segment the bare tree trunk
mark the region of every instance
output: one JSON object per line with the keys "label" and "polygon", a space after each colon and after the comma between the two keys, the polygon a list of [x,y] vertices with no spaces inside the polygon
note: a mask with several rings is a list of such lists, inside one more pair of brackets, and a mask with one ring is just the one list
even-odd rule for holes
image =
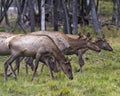
{"label": "bare tree trunk", "polygon": [[77,0],[73,0],[73,15],[72,13],[73,17],[72,15],[73,19],[73,34],[78,34],[78,23],[77,10],[77,4],[78,4]]}
{"label": "bare tree trunk", "polygon": [[116,19],[117,21],[116,14],[117,14],[116,11],[117,10],[116,5],[116,0],[113,0],[113,6],[112,19],[112,23],[116,25]]}
{"label": "bare tree trunk", "polygon": [[36,0],[38,1],[38,11],[40,22],[39,23],[39,27],[41,31],[41,1],[40,0]]}
{"label": "bare tree trunk", "polygon": [[[4,11],[1,10],[0,23],[1,23],[5,15],[6,13],[7,15],[6,11],[7,13],[8,9],[12,3],[13,1],[14,0],[10,0],[6,2],[3,0],[1,0],[1,5],[5,5],[4,6],[2,6],[6,8],[2,10]],[[1,8],[2,8],[2,7],[1,6]]]}
{"label": "bare tree trunk", "polygon": [[45,0],[41,0],[41,30],[44,31],[45,31]]}
{"label": "bare tree trunk", "polygon": [[58,11],[57,13],[58,5],[58,0],[53,0],[53,14],[54,18],[53,21],[54,19],[53,23],[54,27],[54,31],[58,31]]}
{"label": "bare tree trunk", "polygon": [[118,12],[117,17],[117,26],[119,29],[120,25],[120,0],[116,0],[117,6],[117,14]]}
{"label": "bare tree trunk", "polygon": [[2,1],[0,1],[0,18],[2,15]]}
{"label": "bare tree trunk", "polygon": [[68,14],[66,5],[65,4],[65,0],[62,0],[62,5],[64,13],[64,17],[65,15],[64,20],[64,33],[69,34],[71,34],[70,27],[70,23]]}
{"label": "bare tree trunk", "polygon": [[35,19],[34,15],[35,17],[34,10],[34,6],[32,2],[34,0],[29,0],[28,4],[29,2],[29,6],[30,10],[29,8],[30,20],[31,28],[31,32],[34,32],[35,30]]}
{"label": "bare tree trunk", "polygon": [[102,32],[98,21],[96,9],[95,5],[95,1],[93,0],[91,0],[91,13],[93,22],[93,26],[96,33],[97,34],[101,34]]}
{"label": "bare tree trunk", "polygon": [[3,2],[4,10],[5,15],[4,13],[4,15],[6,24],[9,28],[10,26],[10,24],[7,13],[7,9],[6,2]]}
{"label": "bare tree trunk", "polygon": [[25,2],[24,6],[23,7],[22,15],[24,16],[26,13],[28,4],[28,0],[23,1]]}
{"label": "bare tree trunk", "polygon": [[14,1],[16,6],[17,6],[18,16],[16,22],[16,24],[13,30],[11,31],[14,31],[16,26],[17,26],[17,23],[23,31],[26,32],[21,23],[21,16],[22,12],[21,14],[20,3],[19,4],[18,0],[16,0]]}

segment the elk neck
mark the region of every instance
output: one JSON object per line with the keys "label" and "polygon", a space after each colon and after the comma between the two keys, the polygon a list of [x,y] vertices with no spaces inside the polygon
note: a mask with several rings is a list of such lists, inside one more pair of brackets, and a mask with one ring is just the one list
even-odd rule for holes
{"label": "elk neck", "polygon": [[72,50],[77,50],[82,48],[86,48],[87,47],[87,43],[88,41],[81,39],[76,39],[68,38],[68,41]]}

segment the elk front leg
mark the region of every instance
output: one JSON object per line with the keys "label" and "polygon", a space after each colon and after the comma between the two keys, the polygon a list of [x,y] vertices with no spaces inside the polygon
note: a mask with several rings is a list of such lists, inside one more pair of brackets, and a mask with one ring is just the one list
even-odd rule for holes
{"label": "elk front leg", "polygon": [[34,78],[38,67],[39,61],[41,57],[41,53],[38,54],[37,52],[36,56],[35,65],[33,74],[31,78],[31,80],[32,82]]}
{"label": "elk front leg", "polygon": [[17,79],[16,75],[11,65],[12,63],[16,58],[16,56],[10,56],[10,58],[5,62],[4,67],[4,79],[6,82],[7,78],[7,71],[9,65],[10,67],[10,68],[15,79]]}
{"label": "elk front leg", "polygon": [[75,72],[81,72],[82,74],[82,68],[84,64],[84,61],[82,57],[83,56],[83,52],[82,51],[78,51],[78,60],[80,68],[76,70],[78,71]]}
{"label": "elk front leg", "polygon": [[54,77],[51,66],[51,61],[50,63],[49,58],[48,56],[46,63],[48,66],[50,74],[52,78],[53,80],[54,78]]}

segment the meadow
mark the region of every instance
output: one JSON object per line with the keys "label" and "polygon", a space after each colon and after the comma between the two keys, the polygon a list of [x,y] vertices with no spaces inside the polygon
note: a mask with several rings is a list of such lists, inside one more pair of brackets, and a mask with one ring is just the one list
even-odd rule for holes
{"label": "meadow", "polygon": [[[76,55],[72,55],[72,67],[74,78],[73,80],[69,80],[65,75],[63,72],[55,73],[54,72],[55,78],[53,81],[49,74],[48,68],[46,66],[42,74],[40,74],[40,70],[41,64],[39,64],[39,68],[35,77],[34,81],[31,82],[30,79],[31,76],[33,72],[32,72],[30,68],[29,69],[29,73],[30,74],[26,75],[25,68],[25,63],[26,62],[22,61],[19,74],[17,80],[14,80],[13,76],[11,76],[9,77],[7,82],[4,81],[4,69],[3,71],[4,66],[4,62],[7,60],[8,56],[5,57],[1,56],[0,57],[0,96],[47,96],[119,96],[120,94],[120,47],[120,40],[119,36],[113,36],[106,35],[108,36],[107,39],[108,41],[111,45],[114,51],[112,52],[105,51],[103,50],[99,53],[90,50],[85,53],[84,56],[85,64],[83,68],[83,72],[81,73],[76,73],[75,70],[77,70],[78,66],[79,66],[78,63]],[[85,59],[86,57],[89,59]]]}
{"label": "meadow", "polygon": [[[55,78],[53,81],[49,74],[49,71],[47,67],[45,67],[43,72],[44,73],[40,74],[40,70],[41,64],[39,64],[39,69],[38,67],[37,73],[34,79],[34,81],[30,82],[30,78],[33,72],[32,72],[30,68],[29,69],[29,73],[30,74],[26,75],[25,68],[25,63],[23,60],[21,63],[20,72],[18,76],[17,74],[17,80],[14,80],[13,76],[10,76],[6,82],[4,80],[4,62],[7,60],[8,56],[2,57],[4,56],[0,56],[0,96],[120,96],[120,47],[120,30],[116,31],[116,29],[111,26],[111,30],[106,29],[108,28],[102,28],[106,35],[106,38],[112,47],[114,52],[110,52],[102,50],[100,53],[95,52],[90,50],[85,53],[84,56],[85,64],[83,68],[83,72],[81,73],[76,73],[75,70],[79,67],[77,57],[74,55],[70,56],[72,57],[72,67],[74,78],[73,80],[69,80],[65,75],[63,72],[55,73],[54,72]],[[109,3],[108,2],[103,5],[102,6],[104,12],[103,13],[111,14],[110,8],[112,9]],[[86,31],[88,31],[92,33],[92,35],[94,35],[94,31],[86,28]],[[0,30],[3,31],[1,28]],[[88,59],[85,58],[87,57]]]}

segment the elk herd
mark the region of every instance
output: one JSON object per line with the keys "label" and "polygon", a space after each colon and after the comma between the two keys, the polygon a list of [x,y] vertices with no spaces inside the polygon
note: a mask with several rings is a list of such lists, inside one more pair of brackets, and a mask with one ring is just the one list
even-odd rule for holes
{"label": "elk herd", "polygon": [[[92,38],[89,33],[85,35],[81,34],[78,35],[66,34],[59,32],[41,31],[37,31],[39,32],[34,32],[26,34],[16,34],[5,32],[0,32],[0,56],[4,56],[9,55],[9,57],[4,64],[4,80],[6,81],[9,75],[10,76],[12,74],[15,79],[17,79],[16,70],[19,73],[20,62],[25,58],[26,72],[27,74],[28,72],[28,65],[30,66],[33,71],[31,78],[32,81],[34,79],[39,62],[42,62],[42,66],[41,71],[42,72],[44,65],[48,65],[47,66],[49,69],[50,74],[52,78],[53,79],[54,79],[54,75],[53,72],[58,72],[61,70],[63,71],[68,78],[72,80],[73,79],[72,68],[73,64],[71,64],[71,58],[68,58],[64,56],[67,55],[71,55],[76,54],[78,58],[79,67],[77,71],[80,72],[78,71],[82,72],[82,68],[84,64],[84,61],[82,57],[85,52],[90,49],[91,50],[98,52],[102,51],[101,50],[101,49],[110,51],[114,51],[113,50],[109,43],[106,41],[104,35],[101,39],[100,37],[93,41]],[[13,68],[12,64],[15,60],[16,61],[15,65]],[[8,68],[10,68],[11,74],[10,72],[8,75]]]}

